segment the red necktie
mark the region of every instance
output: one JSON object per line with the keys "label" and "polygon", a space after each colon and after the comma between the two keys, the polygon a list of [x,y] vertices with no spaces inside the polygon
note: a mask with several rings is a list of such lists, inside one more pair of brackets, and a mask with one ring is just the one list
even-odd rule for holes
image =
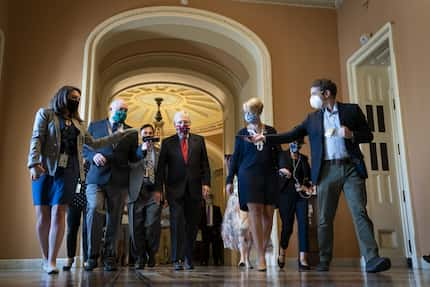
{"label": "red necktie", "polygon": [[187,139],[185,136],[181,141],[181,149],[182,153],[185,163],[187,163],[188,155]]}

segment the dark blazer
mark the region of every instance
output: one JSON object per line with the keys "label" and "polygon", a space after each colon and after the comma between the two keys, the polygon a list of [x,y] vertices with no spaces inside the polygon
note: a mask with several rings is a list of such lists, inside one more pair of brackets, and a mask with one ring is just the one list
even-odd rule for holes
{"label": "dark blazer", "polygon": [[[116,185],[125,186],[129,184],[129,161],[135,162],[137,161],[136,150],[138,142],[138,133],[133,133],[123,138],[119,143],[94,150],[84,146],[84,158],[91,163],[86,182],[88,184],[96,184],[101,185],[106,184],[109,182]],[[109,135],[110,123],[108,119],[103,120],[90,123],[88,131],[94,138],[100,138]],[[93,158],[96,153],[101,153],[106,157],[107,163],[103,166],[98,166],[93,162]],[[131,127],[125,125],[126,129]]]}
{"label": "dark blazer", "polygon": [[[314,184],[318,184],[320,177],[320,172],[324,157],[324,127],[323,110],[319,110],[309,114],[305,120],[298,126],[287,132],[275,135],[266,135],[266,143],[278,144],[291,142],[305,136],[309,136],[311,151],[311,179]],[[359,143],[370,143],[373,139],[373,135],[369,127],[365,117],[360,107],[356,104],[348,104],[337,102],[338,108],[340,124],[349,128],[354,134],[353,139],[345,139],[345,143],[346,149],[358,172],[361,177],[367,178],[367,172],[361,151],[360,152]]]}
{"label": "dark blazer", "polygon": [[[280,145],[263,145],[263,150],[258,152],[253,143],[246,141],[242,136],[249,136],[248,128],[242,128],[238,133],[235,140],[235,145],[233,154],[231,158],[226,179],[226,184],[233,184],[234,176],[237,175],[238,181],[239,202],[241,210],[248,211],[247,202],[271,204],[276,204],[279,199],[279,191],[278,172],[279,168],[284,167],[281,152],[282,150]],[[264,131],[264,135],[275,134],[278,132],[272,127],[265,124]],[[264,202],[262,202],[261,194],[264,194]]]}
{"label": "dark blazer", "polygon": [[[242,128],[238,133],[235,142],[234,152],[231,158],[227,176],[226,179],[226,184],[233,183],[234,176],[241,173],[240,171],[247,171],[248,175],[244,180],[251,181],[257,175],[263,175],[268,177],[272,175],[278,175],[278,169],[285,166],[285,160],[281,155],[282,149],[280,145],[275,145],[271,146],[269,157],[263,158],[266,154],[257,152],[253,144],[245,141],[241,136],[247,136],[249,134],[246,128]],[[276,129],[265,124],[265,131],[264,135],[267,136],[277,134]]]}
{"label": "dark blazer", "polygon": [[[136,201],[139,197],[143,185],[145,169],[144,164],[144,157],[146,156],[146,152],[141,151],[140,144],[137,150],[137,155],[140,161],[130,164],[130,178],[129,193],[128,202],[131,203]],[[155,186],[144,186],[144,192],[143,197],[149,199],[150,197],[150,193],[154,191]],[[158,161],[159,154],[159,150],[155,148],[155,164],[154,162],[155,172],[156,172]]]}
{"label": "dark blazer", "polygon": [[[220,236],[222,221],[223,219],[220,207],[215,205],[213,205],[213,224],[212,229],[216,229],[214,230],[218,232]],[[202,214],[199,226],[203,233],[202,235],[205,237],[210,236],[210,234],[208,234],[209,230],[209,226],[207,226],[206,206],[207,205],[203,203],[201,209],[202,209],[201,214]]]}
{"label": "dark blazer", "polygon": [[200,200],[202,197],[202,185],[206,185],[210,186],[211,177],[208,157],[205,142],[203,137],[195,134],[189,134],[188,143],[188,160],[186,164],[182,155],[179,136],[176,134],[163,140],[161,147],[157,172],[157,185],[156,189],[161,191],[162,185],[166,186],[166,199],[173,199],[183,197],[188,184],[188,189],[192,198]]}
{"label": "dark blazer", "polygon": [[[309,187],[311,169],[309,165],[307,156],[303,154],[299,153],[300,162],[296,168],[295,176],[299,182],[301,184]],[[295,185],[296,183],[294,177],[288,178],[285,176],[280,176],[280,190],[285,192],[287,188],[295,191]],[[294,163],[289,149],[281,152],[283,157],[284,157],[285,161],[286,168],[293,174],[294,168]]]}

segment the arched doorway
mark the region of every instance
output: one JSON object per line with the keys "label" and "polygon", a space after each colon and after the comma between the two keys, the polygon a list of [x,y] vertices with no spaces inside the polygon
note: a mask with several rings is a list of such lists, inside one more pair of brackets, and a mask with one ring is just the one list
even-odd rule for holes
{"label": "arched doorway", "polygon": [[[263,114],[263,120],[269,124],[273,124],[271,66],[270,55],[265,45],[256,34],[238,22],[218,14],[193,8],[161,6],[136,9],[124,12],[107,19],[93,30],[87,39],[84,54],[82,93],[82,114],[88,115],[88,121],[94,117],[92,112],[98,77],[97,70],[101,58],[114,48],[113,42],[118,46],[130,39],[130,34],[126,37],[120,37],[128,29],[133,29],[134,33],[145,31],[156,33],[162,32],[166,35],[173,35],[178,38],[200,42],[224,51],[241,62],[248,70],[250,78],[241,88],[250,95],[258,96],[263,100],[265,107]],[[239,95],[242,100],[247,98],[243,95]]]}
{"label": "arched doorway", "polygon": [[[121,13],[106,20],[95,28],[88,37],[85,47],[81,105],[81,114],[87,115],[86,121],[90,121],[99,117],[98,110],[105,108],[108,100],[120,89],[131,85],[151,82],[151,77],[157,80],[173,77],[174,83],[189,84],[193,81],[204,82],[215,90],[221,91],[210,94],[222,105],[224,125],[223,136],[223,154],[232,154],[235,132],[241,125],[241,103],[252,96],[260,97],[264,103],[263,119],[266,124],[273,124],[270,56],[266,47],[258,36],[240,23],[215,13],[191,8],[162,6],[164,7],[151,7],[132,10]],[[146,50],[141,46],[167,47],[171,48],[172,43],[182,47],[179,53],[174,49],[161,53],[162,49]],[[137,55],[117,56],[140,45]],[[204,51],[204,56],[196,57],[191,54],[193,49]],[[277,234],[277,224],[274,224],[273,234]],[[185,67],[179,73],[179,67]],[[277,240],[273,240],[276,248]],[[183,49],[188,45],[189,49]],[[172,63],[178,64],[172,67]]]}

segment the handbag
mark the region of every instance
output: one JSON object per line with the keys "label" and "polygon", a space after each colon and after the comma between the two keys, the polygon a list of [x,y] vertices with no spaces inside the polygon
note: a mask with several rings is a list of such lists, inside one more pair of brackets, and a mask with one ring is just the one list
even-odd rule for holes
{"label": "handbag", "polygon": [[86,193],[86,184],[84,183],[79,183],[77,187],[77,189],[73,196],[72,202],[71,206],[82,209],[86,207],[87,206]]}
{"label": "handbag", "polygon": [[[79,179],[76,189],[76,191],[73,196],[71,206],[82,209],[86,208],[87,204],[86,193],[86,184],[84,179],[83,183],[81,179]],[[89,170],[90,166],[87,161],[84,164],[84,168],[85,178]]]}

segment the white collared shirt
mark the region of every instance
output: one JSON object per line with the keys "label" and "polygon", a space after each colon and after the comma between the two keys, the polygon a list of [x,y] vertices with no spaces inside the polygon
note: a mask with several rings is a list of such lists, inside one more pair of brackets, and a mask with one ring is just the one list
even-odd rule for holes
{"label": "white collared shirt", "polygon": [[348,158],[349,156],[345,145],[345,141],[343,137],[339,136],[339,130],[341,127],[337,103],[335,103],[331,112],[326,107],[323,111],[324,131],[324,159],[327,160],[339,159]]}

